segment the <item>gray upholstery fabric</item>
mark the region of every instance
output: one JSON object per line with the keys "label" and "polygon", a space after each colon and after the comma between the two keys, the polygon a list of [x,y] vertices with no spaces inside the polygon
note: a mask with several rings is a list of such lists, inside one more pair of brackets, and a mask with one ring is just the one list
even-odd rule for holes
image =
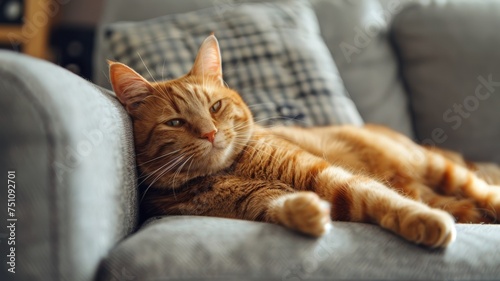
{"label": "gray upholstery fabric", "polygon": [[498,279],[500,272],[498,261],[500,257],[500,251],[496,245],[500,244],[500,227],[491,225],[457,225],[458,234],[456,242],[445,250],[431,250],[413,245],[374,225],[356,223],[334,222],[332,231],[324,237],[317,240],[294,233],[280,226],[263,223],[206,217],[174,216],[153,220],[132,237],[118,245],[103,262],[98,280],[247,280],[356,280],[367,279],[374,280],[489,280]]}
{"label": "gray upholstery fabric", "polygon": [[385,125],[409,136],[414,137],[408,103],[408,99],[399,75],[397,60],[388,39],[388,30],[393,16],[399,12],[408,2],[397,0],[384,1],[382,5],[378,0],[360,1],[342,0],[338,1],[324,0],[311,0],[314,6],[320,26],[322,35],[332,54],[346,88],[357,107],[365,123],[376,123]]}
{"label": "gray upholstery fabric", "polygon": [[394,40],[400,54],[403,74],[409,90],[417,135],[420,140],[427,144],[437,145],[463,152],[467,158],[479,161],[494,161],[500,163],[500,44],[498,33],[500,26],[500,1],[433,1],[428,5],[414,5],[401,12],[394,21],[393,30]]}
{"label": "gray upholstery fabric", "polygon": [[[47,62],[10,52],[0,50],[0,156],[0,167],[6,183],[7,170],[16,170],[16,216],[18,220],[16,227],[16,275],[10,275],[5,269],[5,256],[9,247],[3,237],[0,244],[3,264],[0,273],[0,280],[93,280],[98,263],[107,251],[136,227],[137,208],[135,183],[136,179],[130,121],[119,103],[105,90],[100,89],[64,69]],[[0,213],[1,221],[6,222],[6,209]],[[2,206],[7,206],[6,197],[2,196]],[[1,233],[6,232],[5,225]]]}

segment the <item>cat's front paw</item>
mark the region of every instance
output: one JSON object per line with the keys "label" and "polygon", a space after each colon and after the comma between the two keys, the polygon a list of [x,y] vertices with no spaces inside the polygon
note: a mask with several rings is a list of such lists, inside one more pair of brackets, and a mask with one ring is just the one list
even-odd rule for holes
{"label": "cat's front paw", "polygon": [[288,227],[309,235],[316,237],[326,234],[331,228],[330,206],[327,201],[323,200],[316,194],[312,192],[301,192],[287,195],[282,202],[282,205],[280,209],[280,219],[282,224]]}
{"label": "cat's front paw", "polygon": [[393,222],[398,224],[396,232],[405,238],[418,244],[433,248],[442,247],[446,247],[454,241],[456,237],[456,231],[453,218],[447,213],[443,211],[435,209],[425,210],[411,211],[401,216]]}

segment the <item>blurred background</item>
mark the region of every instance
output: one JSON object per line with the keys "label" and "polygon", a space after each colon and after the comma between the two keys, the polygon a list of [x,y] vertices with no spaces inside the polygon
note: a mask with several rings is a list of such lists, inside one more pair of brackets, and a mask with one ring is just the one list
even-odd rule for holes
{"label": "blurred background", "polygon": [[0,0],[0,49],[9,49],[25,53],[37,57],[46,59],[60,65],[89,80],[92,75],[92,58],[95,30],[99,20],[103,6],[104,0]]}

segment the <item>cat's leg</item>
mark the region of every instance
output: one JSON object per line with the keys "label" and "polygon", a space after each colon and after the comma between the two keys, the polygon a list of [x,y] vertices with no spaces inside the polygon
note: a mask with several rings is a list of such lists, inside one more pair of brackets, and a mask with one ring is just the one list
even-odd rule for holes
{"label": "cat's leg", "polygon": [[[262,175],[270,179],[279,180],[301,191],[313,191],[325,200],[331,203],[331,215],[334,220],[375,223],[413,242],[431,247],[441,247],[446,246],[454,240],[455,235],[454,220],[449,214],[441,210],[432,208],[422,203],[404,196],[373,178],[359,173],[354,174],[338,166],[334,166],[322,158],[275,138],[266,138],[254,144],[251,151],[240,160],[246,164],[238,172],[251,177],[253,175]],[[259,167],[267,167],[265,174]],[[372,158],[374,162],[378,158]],[[270,161],[274,165],[268,165]]]}
{"label": "cat's leg", "polygon": [[500,214],[500,186],[490,185],[468,169],[451,161],[440,155],[432,152],[427,152],[426,157],[422,159],[424,167],[422,173],[426,185],[430,186],[438,193],[445,195],[471,199],[496,222]]}
{"label": "cat's leg", "polygon": [[493,185],[500,187],[500,166],[497,164],[493,163],[489,163],[473,162],[474,163],[469,163],[469,169],[470,169],[480,178],[486,181],[488,184]]}
{"label": "cat's leg", "polygon": [[491,185],[500,185],[500,167],[498,164],[486,162],[473,162],[465,160],[462,155],[453,151],[448,150],[432,146],[425,146],[424,148],[441,155],[455,163],[463,167],[465,167],[472,172],[477,176],[485,181]]}
{"label": "cat's leg", "polygon": [[[421,199],[432,206],[450,211],[460,222],[491,222],[491,219],[479,214],[477,206],[488,214],[495,221],[500,213],[500,186],[490,184],[495,182],[495,177],[500,178],[500,169],[496,170],[497,174],[490,169],[485,173],[475,168],[473,163],[467,162],[459,153],[435,147],[421,147],[405,137],[386,128],[374,126],[366,126],[367,129],[376,132],[382,132],[392,139],[387,141],[391,146],[404,145],[410,153],[404,160],[408,161],[404,166],[409,167],[410,173],[406,172],[401,176],[412,179],[409,184],[419,182],[433,188],[436,193],[447,195],[445,197],[430,193],[420,188],[416,188],[421,194]],[[390,140],[397,140],[396,144]]]}
{"label": "cat's leg", "polygon": [[[480,177],[488,177],[473,169],[473,165],[463,159],[461,155],[455,152],[434,147],[425,147],[418,145],[406,137],[385,127],[369,125],[364,127],[369,131],[380,135],[372,135],[373,140],[381,136],[389,137],[372,142],[370,153],[389,151],[398,157],[391,157],[383,153],[378,154],[387,156],[384,162],[393,164],[400,169],[382,169],[396,171],[392,176],[382,177],[397,189],[413,194],[415,199],[419,199],[433,207],[439,208],[448,211],[460,222],[489,222],[496,219],[500,211],[500,188],[488,184]],[[372,166],[371,172],[378,175],[384,175],[383,171],[378,170]],[[486,210],[487,216],[481,211]],[[433,190],[428,190],[429,186]]]}
{"label": "cat's leg", "polygon": [[328,232],[331,226],[330,207],[329,203],[313,192],[299,191],[294,190],[290,186],[279,181],[271,181],[242,178],[236,176],[227,175],[212,177],[206,180],[203,186],[193,186],[189,189],[167,197],[154,190],[146,199],[147,206],[153,206],[158,211],[150,215],[176,214],[191,215],[213,216],[275,223],[311,236],[318,237]]}
{"label": "cat's leg", "polygon": [[[369,159],[379,159],[385,165],[367,165],[366,168],[373,174],[380,176],[401,192],[423,201],[430,205],[447,211],[457,218],[459,222],[490,222],[497,219],[500,214],[500,188],[490,185],[479,177],[477,173],[471,170],[470,164],[464,160],[460,154],[443,149],[424,147],[418,145],[406,137],[385,127],[366,125],[366,131],[361,130],[350,132],[351,139],[361,138],[369,149],[362,152]],[[419,188],[430,186],[435,192],[426,192],[425,188]],[[485,210],[490,218],[487,218],[484,214],[480,214],[480,210]],[[367,131],[375,134],[366,134]]]}
{"label": "cat's leg", "polygon": [[[236,199],[234,203],[235,212],[239,218],[244,219],[269,222],[279,224],[297,231],[316,237],[322,236],[329,231],[331,226],[330,207],[329,203],[321,198],[316,194],[312,192],[298,192],[283,183],[275,182],[265,182],[258,180],[245,179],[240,181],[237,188],[232,188]],[[224,181],[219,184],[218,188],[225,189],[229,181]]]}
{"label": "cat's leg", "polygon": [[453,218],[446,212],[431,207],[403,196],[385,185],[368,177],[355,175],[340,168],[331,167],[326,169],[318,175],[318,185],[315,191],[323,198],[330,201],[332,205],[332,218],[336,220],[366,222],[376,223],[385,228],[415,243],[431,247],[445,247],[455,239],[456,233]]}
{"label": "cat's leg", "polygon": [[490,219],[478,208],[476,203],[471,199],[463,199],[452,196],[445,196],[435,193],[430,187],[418,182],[413,182],[408,184],[408,188],[417,191],[417,198],[431,207],[441,209],[451,214],[455,218],[456,222],[463,223],[471,223],[490,222]]}

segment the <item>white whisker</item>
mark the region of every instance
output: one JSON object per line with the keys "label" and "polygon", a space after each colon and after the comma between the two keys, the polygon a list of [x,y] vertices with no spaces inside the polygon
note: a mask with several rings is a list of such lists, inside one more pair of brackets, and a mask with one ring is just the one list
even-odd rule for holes
{"label": "white whisker", "polygon": [[170,152],[157,157],[144,162],[137,166],[142,166],[146,164],[161,158],[163,158],[172,154],[179,152],[182,149],[178,149]]}
{"label": "white whisker", "polygon": [[183,155],[181,155],[176,158],[172,159],[166,163],[164,164],[154,171],[150,173],[149,174],[144,180],[139,183],[139,185],[140,185],[150,177],[160,170],[164,168],[166,166],[174,162],[183,157]]}
{"label": "white whisker", "polygon": [[[183,155],[178,158],[177,159],[176,161],[159,173],[159,174],[149,185],[144,192],[141,198],[140,203],[143,200],[147,192],[156,181],[168,172],[177,164],[184,159],[184,155]],[[153,172],[150,176],[154,174],[156,172]]]}
{"label": "white whisker", "polygon": [[180,173],[180,172],[187,162],[192,159],[194,155],[191,155],[181,164],[174,174],[172,178],[172,188],[174,196],[174,198],[176,197],[175,193],[175,189],[176,185],[175,179]]}
{"label": "white whisker", "polygon": [[153,75],[152,74],[149,70],[149,69],[146,65],[139,52],[137,52],[137,53],[139,57],[146,69],[149,74],[155,83],[157,83]]}
{"label": "white whisker", "polygon": [[166,60],[166,59],[165,57],[162,67],[162,81],[165,80],[164,76],[164,72]]}

